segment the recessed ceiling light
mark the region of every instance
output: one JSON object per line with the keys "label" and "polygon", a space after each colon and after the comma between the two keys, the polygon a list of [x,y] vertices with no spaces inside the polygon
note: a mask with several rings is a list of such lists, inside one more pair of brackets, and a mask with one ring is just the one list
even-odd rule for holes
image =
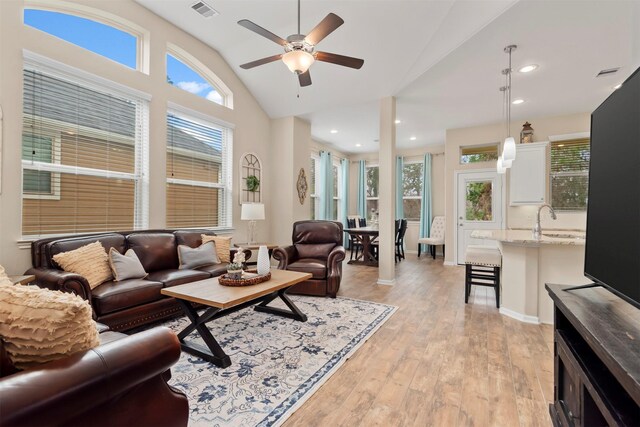
{"label": "recessed ceiling light", "polygon": [[357,147],[361,147],[363,145],[359,143],[358,143],[354,145]]}
{"label": "recessed ceiling light", "polygon": [[401,120],[397,119],[395,120],[395,124],[400,124],[401,122]]}
{"label": "recessed ceiling light", "polygon": [[529,65],[528,65],[521,67],[518,71],[522,73],[528,73],[533,71],[537,69],[539,65],[535,64],[531,64]]}
{"label": "recessed ceiling light", "polygon": [[516,99],[512,101],[512,104],[517,105],[521,104],[525,102],[523,99]]}
{"label": "recessed ceiling light", "polygon": [[615,90],[619,89],[622,85],[622,83],[616,85],[612,88]]}
{"label": "recessed ceiling light", "polygon": [[412,141],[414,141],[418,138],[415,136],[411,136],[410,139]]}
{"label": "recessed ceiling light", "polygon": [[332,134],[335,134],[339,132],[337,131],[339,130],[334,129],[330,130],[331,135]]}

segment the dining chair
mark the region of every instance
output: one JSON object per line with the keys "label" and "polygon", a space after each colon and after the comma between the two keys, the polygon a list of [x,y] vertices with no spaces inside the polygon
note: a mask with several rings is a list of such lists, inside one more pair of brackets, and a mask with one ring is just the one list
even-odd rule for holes
{"label": "dining chair", "polygon": [[396,253],[396,262],[400,261],[405,259],[404,244],[404,238],[407,229],[408,223],[406,219],[400,219],[396,221],[396,239],[395,243]]}
{"label": "dining chair", "polygon": [[[363,250],[361,239],[359,236],[349,233],[350,251],[350,260],[353,260],[354,256],[354,250],[355,252],[355,259],[357,260],[362,256],[359,253]],[[347,217],[347,228],[357,228],[357,218]]]}
{"label": "dining chair", "polygon": [[435,258],[436,246],[441,245],[443,246],[443,256],[445,249],[445,216],[437,216],[433,218],[433,219],[429,237],[419,238],[418,241],[418,257],[420,257],[422,244],[430,245],[429,249],[434,260]]}

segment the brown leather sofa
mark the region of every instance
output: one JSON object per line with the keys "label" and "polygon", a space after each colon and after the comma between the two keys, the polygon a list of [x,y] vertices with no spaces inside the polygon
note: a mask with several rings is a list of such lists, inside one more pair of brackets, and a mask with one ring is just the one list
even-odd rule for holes
{"label": "brown leather sofa", "polygon": [[0,425],[5,426],[161,426],[173,427],[187,426],[189,415],[188,401],[185,395],[169,386],[166,381],[170,378],[170,367],[178,361],[181,351],[179,342],[175,334],[167,328],[155,328],[130,336],[106,330],[100,334],[101,343],[99,347],[15,373],[10,362],[0,346]]}
{"label": "brown leather sofa", "polygon": [[342,270],[342,262],[345,258],[345,250],[343,246],[343,227],[341,222],[309,220],[295,222],[293,226],[292,245],[275,249],[273,253],[273,258],[279,261],[278,269],[312,273],[312,278],[290,288],[288,293],[322,296],[328,295],[335,298],[340,286]]}
{"label": "brown leather sofa", "polygon": [[[226,272],[226,262],[195,269],[178,269],[177,245],[196,247],[201,244],[201,234],[216,235],[209,230],[147,230],[143,231],[119,232],[43,239],[33,242],[31,247],[33,267],[24,274],[35,275],[37,284],[41,287],[75,293],[91,303],[96,321],[108,325],[112,330],[123,331],[171,317],[183,312],[175,299],[161,295],[161,288],[173,286],[218,276]],[[95,241],[100,241],[108,252],[112,247],[123,253],[132,247],[148,274],[145,279],[132,279],[116,282],[112,280],[104,283],[91,290],[85,278],[77,274],[63,271],[53,260],[54,255],[79,248]],[[232,259],[236,249],[232,249],[230,255]],[[247,258],[251,257],[251,252],[246,250]]]}

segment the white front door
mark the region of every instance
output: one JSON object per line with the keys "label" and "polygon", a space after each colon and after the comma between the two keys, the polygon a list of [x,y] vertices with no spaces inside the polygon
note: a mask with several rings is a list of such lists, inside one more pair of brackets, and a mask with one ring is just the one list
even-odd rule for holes
{"label": "white front door", "polygon": [[502,201],[503,187],[503,175],[499,175],[496,171],[485,171],[483,172],[459,172],[457,180],[456,229],[456,259],[458,264],[464,264],[466,247],[470,244],[478,244],[496,246],[497,242],[489,240],[475,239],[470,236],[472,231],[478,229],[503,229],[503,205]]}

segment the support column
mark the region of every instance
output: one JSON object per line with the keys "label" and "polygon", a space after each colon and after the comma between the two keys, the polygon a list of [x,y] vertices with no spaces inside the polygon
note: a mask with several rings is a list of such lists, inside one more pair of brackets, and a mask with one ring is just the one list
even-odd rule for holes
{"label": "support column", "polygon": [[381,285],[395,285],[395,200],[396,196],[395,171],[396,164],[395,157],[395,131],[396,101],[394,97],[387,97],[380,100],[379,173],[379,199],[378,203],[379,215],[379,277],[377,283]]}

